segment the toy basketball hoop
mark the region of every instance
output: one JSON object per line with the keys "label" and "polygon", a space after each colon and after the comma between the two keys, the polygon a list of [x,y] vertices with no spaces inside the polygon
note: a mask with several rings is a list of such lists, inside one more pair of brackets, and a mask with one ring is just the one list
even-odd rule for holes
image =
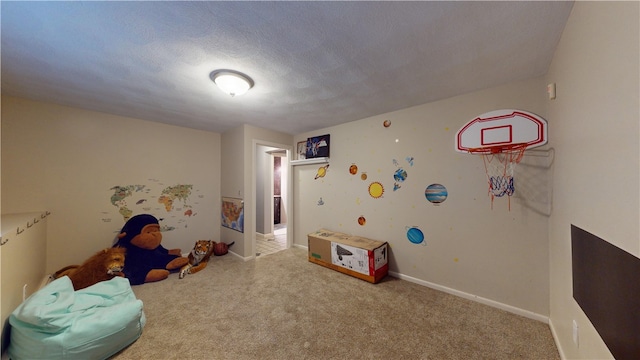
{"label": "toy basketball hoop", "polygon": [[519,110],[506,109],[489,112],[471,120],[456,133],[456,151],[476,155],[482,155],[488,184],[488,193],[491,199],[491,208],[496,197],[508,196],[510,209],[510,197],[515,193],[514,171],[517,164],[522,160],[525,150],[546,144],[547,140],[547,126],[546,121],[537,115]]}
{"label": "toy basketball hoop", "polygon": [[514,171],[516,166],[522,158],[527,147],[526,142],[517,144],[499,145],[490,147],[472,148],[467,151],[471,154],[476,154],[482,156],[485,167],[491,200],[492,207],[493,209],[493,201],[495,197],[502,197],[506,194],[509,198],[509,210],[510,208],[510,197],[515,192],[514,177]]}

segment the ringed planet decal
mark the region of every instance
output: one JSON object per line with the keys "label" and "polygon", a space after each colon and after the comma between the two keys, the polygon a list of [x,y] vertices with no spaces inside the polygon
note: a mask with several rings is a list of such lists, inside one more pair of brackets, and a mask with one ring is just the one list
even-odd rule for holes
{"label": "ringed planet decal", "polygon": [[407,227],[407,231],[406,235],[409,241],[414,244],[420,244],[427,245],[424,241],[424,235],[422,231],[417,227]]}
{"label": "ringed planet decal", "polygon": [[358,169],[357,165],[353,164],[349,167],[349,171],[351,175],[356,175],[358,171]]}
{"label": "ringed planet decal", "polygon": [[325,177],[327,170],[329,166],[329,164],[328,164],[324,166],[319,168],[315,177],[315,179],[321,178]]}
{"label": "ringed planet decal", "polygon": [[381,198],[384,192],[384,188],[383,185],[379,182],[372,182],[369,186],[368,190],[371,197],[376,198]]}

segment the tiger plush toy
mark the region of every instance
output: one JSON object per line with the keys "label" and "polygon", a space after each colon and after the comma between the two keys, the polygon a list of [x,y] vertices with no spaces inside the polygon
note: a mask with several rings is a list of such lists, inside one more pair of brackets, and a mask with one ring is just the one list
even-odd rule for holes
{"label": "tiger plush toy", "polygon": [[210,240],[197,240],[194,247],[191,251],[188,256],[188,263],[180,269],[179,278],[182,279],[187,274],[192,274],[197,272],[205,268],[209,259],[213,253],[214,247],[215,242]]}

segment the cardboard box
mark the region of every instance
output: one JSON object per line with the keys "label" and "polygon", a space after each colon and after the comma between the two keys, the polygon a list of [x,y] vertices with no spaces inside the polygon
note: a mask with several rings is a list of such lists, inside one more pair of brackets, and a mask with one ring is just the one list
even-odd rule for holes
{"label": "cardboard box", "polygon": [[361,279],[373,283],[377,283],[388,274],[388,244],[385,242],[345,234],[324,229],[321,229],[313,233],[308,234],[308,253],[309,261]]}

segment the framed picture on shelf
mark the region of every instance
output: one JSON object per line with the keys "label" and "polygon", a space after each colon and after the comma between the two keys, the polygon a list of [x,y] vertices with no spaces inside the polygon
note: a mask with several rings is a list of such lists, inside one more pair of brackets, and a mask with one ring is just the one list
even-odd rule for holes
{"label": "framed picture on shelf", "polygon": [[297,159],[300,160],[305,159],[306,157],[306,147],[307,141],[301,141],[297,143]]}
{"label": "framed picture on shelf", "polygon": [[321,136],[311,137],[307,139],[306,148],[305,158],[309,159],[313,158],[324,157],[329,157],[330,141],[330,135],[326,134]]}

